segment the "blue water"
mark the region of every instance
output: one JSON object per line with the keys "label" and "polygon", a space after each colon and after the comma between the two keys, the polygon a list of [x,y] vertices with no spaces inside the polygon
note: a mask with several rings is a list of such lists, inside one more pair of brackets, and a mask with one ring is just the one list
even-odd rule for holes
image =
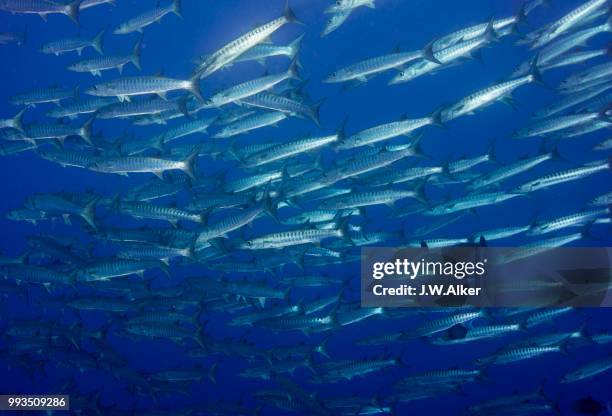
{"label": "blue water", "polygon": [[[275,43],[284,45],[305,32],[300,58],[309,101],[325,100],[321,110],[321,130],[306,120],[291,117],[276,128],[266,128],[238,138],[238,145],[295,137],[305,133],[332,133],[348,116],[348,134],[404,116],[419,118],[507,77],[518,65],[533,55],[526,47],[515,46],[516,37],[510,36],[482,51],[483,62],[472,60],[401,85],[387,86],[394,70],[378,76],[364,85],[343,92],[341,85],[319,82],[335,70],[358,61],[393,51],[397,46],[403,50],[417,50],[435,38],[466,26],[515,13],[520,1],[419,1],[377,0],[376,9],[359,8],[340,29],[323,39],[319,35],[324,25],[326,1],[291,0],[291,6],[304,25],[288,25],[272,36]],[[146,394],[136,395],[128,380],[116,378],[105,368],[80,370],[69,361],[57,365],[65,357],[52,351],[47,362],[35,363],[0,353],[0,393],[64,393],[91,403],[96,400],[105,414],[131,410],[136,414],[146,414],[146,409],[164,409],[176,414],[186,406],[202,403],[239,403],[254,410],[260,406],[251,393],[275,387],[272,381],[243,379],[236,374],[250,365],[241,357],[215,355],[202,359],[189,359],[182,348],[169,341],[131,340],[114,335],[111,329],[106,340],[126,361],[128,366],[142,374],[174,368],[219,366],[215,385],[206,378],[189,386],[186,395],[162,395],[155,404]],[[213,313],[202,316],[207,332],[217,340],[247,340],[262,348],[303,342],[316,344],[327,337],[332,360],[401,356],[405,364],[349,381],[324,386],[307,383],[311,374],[305,367],[296,371],[292,379],[318,398],[349,396],[384,397],[401,377],[423,370],[468,366],[475,358],[492,353],[507,343],[510,337],[448,347],[437,347],[420,340],[380,347],[356,347],[353,342],[361,336],[409,328],[423,321],[425,314],[400,320],[373,319],[324,334],[304,335],[295,331],[277,334],[247,327],[226,327],[227,314]],[[47,23],[35,16],[0,14],[0,27],[5,31],[20,31],[27,26],[27,45],[0,45],[0,116],[10,118],[18,109],[7,102],[16,93],[55,85],[86,88],[101,79],[64,70],[79,57],[72,53],[61,56],[44,55],[37,50],[45,42],[78,34],[90,38],[102,28],[113,28],[125,20],[155,5],[154,1],[117,0],[117,7],[100,6],[82,12],[80,30],[64,16],[50,16]],[[210,53],[254,27],[279,16],[284,1],[226,0],[221,2],[184,0],[182,20],[173,14],[145,29],[141,74],[161,72],[170,77],[189,77],[195,57]],[[568,355],[553,354],[511,365],[492,368],[485,382],[465,384],[461,394],[450,394],[397,406],[397,414],[460,414],[470,404],[515,392],[532,392],[543,382],[547,396],[558,402],[563,415],[575,414],[573,402],[590,395],[603,403],[612,401],[612,373],[561,387],[557,382],[562,375],[593,359],[610,353],[610,346],[590,345],[571,350]],[[42,222],[37,226],[5,219],[6,212],[22,207],[27,196],[37,193],[92,191],[107,198],[150,179],[146,174],[123,177],[74,168],[63,168],[30,152],[3,157],[0,166],[0,248],[6,256],[17,257],[28,248],[25,237],[34,233],[65,233],[70,227]],[[515,91],[516,109],[497,103],[478,113],[449,122],[447,129],[424,127],[423,149],[430,157],[420,163],[424,165],[483,154],[495,139],[497,157],[502,164],[538,152],[540,139],[508,140],[511,133],[526,125],[532,113],[556,100],[554,91],[531,84]],[[430,237],[469,236],[473,231],[529,223],[538,217],[552,218],[580,211],[591,198],[611,190],[609,172],[537,192],[533,198],[518,198],[481,209]],[[88,329],[102,328],[109,318],[102,312],[62,312],[53,306],[43,310],[44,289],[32,288],[29,299],[9,295],[1,304],[1,324],[4,329],[19,319],[37,319],[69,325],[80,322]],[[606,130],[559,143],[564,162],[548,162],[507,182],[508,188],[544,174],[606,158],[610,153],[591,151],[593,146],[607,137]],[[611,310],[584,309],[562,317],[553,324],[539,328],[534,333],[575,329],[586,321],[590,332],[610,330]],[[263,74],[264,69],[257,62],[239,63],[202,81],[204,95]],[[367,229],[409,232],[432,220],[426,217],[410,215],[404,222],[393,219],[387,207],[368,209]],[[276,274],[247,275],[254,280],[267,278],[271,285],[280,275],[315,274],[355,277],[359,272],[359,263],[302,270],[291,264]],[[529,18],[530,27],[537,28],[577,6],[580,1],[556,0],[552,8],[538,8]],[[127,53],[139,35],[115,36],[108,32],[104,40],[105,53]],[[187,276],[220,277],[205,266],[172,266],[173,283]],[[596,227],[591,236],[573,244],[583,246],[611,246],[610,225]],[[130,124],[116,121],[95,121],[94,130],[109,138],[120,136]],[[546,84],[554,86],[568,75],[587,66],[572,66],[545,73]],[[228,166],[201,157],[198,173],[206,177]],[[247,233],[258,236],[279,228],[271,220],[259,219]],[[52,104],[42,105],[25,113],[25,123],[41,120]],[[332,295],[337,289],[292,293],[292,300]],[[269,73],[286,70],[287,60],[283,57],[267,60]],[[142,138],[157,133],[163,126],[133,127],[135,135]],[[454,187],[431,193],[431,197],[440,199],[458,194]],[[589,42],[593,48],[606,46],[610,37],[603,35]],[[502,241],[511,247],[529,242],[524,236]],[[337,155],[324,149],[323,164],[330,167]],[[171,284],[157,270],[149,276],[161,285]],[[346,299],[358,300],[357,285],[345,294]],[[286,414],[265,405],[262,415]],[[140,73],[128,63],[123,75],[136,75]],[[115,79],[117,71],[104,71],[102,80]],[[83,57],[94,57],[96,52],[88,48]],[[1,345],[14,342],[5,336]]]}

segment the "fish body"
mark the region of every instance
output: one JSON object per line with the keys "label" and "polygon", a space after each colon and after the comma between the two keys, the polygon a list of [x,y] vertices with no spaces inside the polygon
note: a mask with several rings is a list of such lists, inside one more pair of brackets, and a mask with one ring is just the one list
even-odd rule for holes
{"label": "fish body", "polygon": [[178,90],[185,90],[191,93],[199,99],[203,101],[200,91],[199,79],[197,77],[190,80],[181,80],[157,76],[135,76],[133,77],[126,77],[111,81],[100,83],[95,85],[86,91],[87,94],[100,97],[116,97],[121,101],[129,101],[130,97],[151,94],[158,95],[163,98],[167,92]]}
{"label": "fish body", "polygon": [[109,55],[91,59],[82,60],[67,66],[67,69],[74,72],[89,73],[94,76],[101,76],[103,71],[113,69],[117,69],[120,75],[122,74],[124,66],[129,63],[132,63],[139,71],[141,68],[140,59],[142,39],[139,39],[134,46],[130,55]]}
{"label": "fish body", "polygon": [[69,17],[74,23],[79,24],[79,13],[82,0],[76,0],[66,4],[47,0],[0,0],[0,9],[15,14],[36,14],[46,21],[49,14],[63,14]]}
{"label": "fish body", "polygon": [[97,51],[100,55],[104,55],[101,43],[105,31],[101,30],[94,38],[90,40],[82,38],[69,38],[57,41],[50,42],[45,44],[41,47],[41,51],[46,54],[52,54],[56,56],[69,52],[76,51],[80,57],[83,50],[90,47]]}
{"label": "fish body", "polygon": [[181,0],[174,0],[171,4],[165,7],[157,7],[147,11],[119,25],[112,33],[118,35],[123,35],[135,32],[142,33],[144,28],[147,26],[160,21],[167,14],[173,13],[179,17],[182,17],[181,12]]}
{"label": "fish body", "polygon": [[233,62],[246,52],[252,48],[263,42],[279,29],[285,25],[292,22],[297,22],[295,15],[287,3],[282,16],[256,28],[250,31],[224,46],[212,54],[206,57],[198,66],[195,71],[202,79],[209,76],[223,67]]}

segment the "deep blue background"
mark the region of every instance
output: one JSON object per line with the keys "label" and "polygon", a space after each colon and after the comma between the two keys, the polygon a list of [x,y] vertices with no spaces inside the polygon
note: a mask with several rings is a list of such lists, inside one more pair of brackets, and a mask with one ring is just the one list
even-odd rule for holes
{"label": "deep blue background", "polygon": [[[472,61],[402,85],[387,86],[391,73],[382,74],[364,86],[343,93],[339,85],[319,83],[332,71],[362,59],[390,52],[398,45],[404,50],[417,50],[434,38],[466,26],[517,12],[519,1],[408,1],[378,0],[376,9],[359,8],[338,31],[320,39],[327,1],[293,0],[290,5],[306,26],[289,25],[273,36],[274,43],[285,44],[306,31],[300,58],[310,100],[326,99],[321,111],[322,132],[333,132],[348,115],[348,133],[399,118],[403,113],[412,118],[420,117],[508,76],[516,66],[531,56],[525,47],[517,47],[512,36],[483,51],[484,63]],[[83,11],[80,30],[63,16],[50,16],[47,24],[35,16],[0,15],[0,27],[6,31],[28,29],[28,42],[24,47],[0,46],[0,116],[11,117],[18,109],[6,102],[15,93],[57,84],[67,87],[81,86],[82,91],[99,78],[67,71],[63,68],[79,58],[73,53],[58,57],[38,53],[39,46],[48,41],[78,34],[90,38],[102,28],[113,28],[126,19],[155,5],[155,1],[117,1],[117,8],[103,6]],[[171,14],[145,30],[142,58],[143,75],[163,70],[166,75],[181,78],[190,75],[195,57],[211,52],[259,24],[278,16],[284,1],[226,0],[222,2],[183,0],[183,20]],[[447,130],[425,127],[424,148],[434,165],[453,157],[470,157],[485,153],[492,140],[497,140],[496,153],[502,164],[538,151],[540,139],[511,142],[506,138],[526,123],[533,112],[556,99],[553,92],[531,84],[516,91],[517,111],[498,103],[477,114],[450,122]],[[80,192],[90,189],[107,197],[147,179],[140,176],[128,178],[60,167],[29,152],[4,158],[0,164],[0,247],[6,255],[18,256],[26,247],[24,236],[34,232],[32,225],[4,220],[5,213],[22,205],[25,198],[35,192]],[[576,383],[560,391],[555,382],[559,376],[591,358],[605,355],[605,348],[588,346],[565,356],[552,355],[522,364],[492,369],[489,383],[466,385],[464,396],[452,395],[440,400],[425,400],[405,407],[413,414],[457,414],[465,405],[503,393],[534,390],[543,380],[550,398],[560,397],[564,413],[572,400],[590,394],[605,402],[612,400],[610,373],[588,382]],[[396,368],[323,391],[321,397],[358,393],[372,395],[389,390],[387,385],[404,373],[427,369],[461,366],[505,344],[505,339],[458,347],[434,347],[420,341],[381,349],[354,348],[351,341],[355,336],[416,324],[419,318],[399,323],[376,321],[343,329],[341,335],[330,338],[330,349],[335,360],[402,353],[409,368]],[[538,192],[533,199],[521,198],[484,208],[432,237],[466,236],[479,229],[525,224],[538,216],[553,217],[581,210],[589,199],[611,189],[609,172]],[[244,400],[247,405],[255,404],[244,392],[262,388],[262,382],[237,378],[234,374],[247,365],[243,360],[224,358],[219,363],[218,385],[206,381],[192,385],[193,398],[176,397],[159,401],[163,407],[176,408],[189,401]],[[151,371],[187,365],[211,365],[211,359],[200,362],[184,358],[179,348],[167,342],[131,342],[109,335],[110,342],[129,358],[132,367]],[[606,136],[604,132],[561,142],[560,151],[568,161],[546,163],[508,182],[509,186],[546,173],[606,157],[605,151],[596,154],[589,149]],[[72,370],[56,370],[49,364],[33,385],[22,370],[0,366],[0,392],[27,391],[57,391]],[[124,387],[103,370],[76,374],[76,389],[82,394],[102,390],[101,403],[126,408],[134,401]],[[241,63],[214,75],[203,83],[204,94],[262,74],[263,68],[256,63]],[[289,138],[305,132],[317,132],[316,127],[298,118],[283,122],[279,129],[267,128],[240,139],[240,143]],[[586,310],[559,320],[551,329],[573,329],[586,320],[593,330],[610,329],[609,310]],[[227,331],[220,316],[210,316],[207,329],[218,338],[247,336],[263,347],[272,341],[268,335],[250,331]],[[552,9],[537,9],[528,20],[534,28],[563,14],[581,2],[556,0]],[[129,52],[138,35],[117,36],[107,33],[104,42],[105,53]],[[4,324],[18,317],[40,315],[39,309],[11,300],[2,312]],[[390,213],[383,208],[368,211],[368,228],[398,230],[399,223],[383,219]],[[95,122],[93,128],[108,137],[120,135],[127,123]],[[579,245],[610,246],[610,235],[608,226],[596,229],[595,238],[583,241]],[[554,85],[578,67],[573,67],[544,74],[547,84]],[[331,267],[323,273],[355,275],[359,269],[356,263],[343,267]],[[105,319],[103,314],[83,314],[84,321],[91,327],[99,326]],[[304,339],[301,333],[278,336],[272,342],[287,344]],[[409,231],[423,225],[427,218],[411,216],[403,226]],[[285,58],[269,60],[269,72],[281,71],[288,65]],[[135,127],[137,137],[146,137],[164,127]],[[32,122],[50,107],[44,105],[26,115],[26,122]],[[212,273],[193,268],[177,270],[175,276]],[[265,233],[268,221],[259,221],[252,233]],[[200,174],[212,174],[212,165],[200,163]],[[75,320],[50,311],[43,318]],[[591,45],[604,46],[609,38],[599,35]],[[53,233],[56,226],[42,224],[36,229]],[[513,246],[527,241],[521,237],[504,242]],[[139,73],[128,63],[123,75]],[[114,79],[117,71],[107,71],[102,79]],[[330,152],[324,152],[327,164],[336,156]],[[83,57],[95,56],[95,50],[86,50]],[[148,399],[139,398],[142,406],[152,405]],[[299,370],[298,380],[308,375]],[[300,273],[290,267],[285,273]]]}

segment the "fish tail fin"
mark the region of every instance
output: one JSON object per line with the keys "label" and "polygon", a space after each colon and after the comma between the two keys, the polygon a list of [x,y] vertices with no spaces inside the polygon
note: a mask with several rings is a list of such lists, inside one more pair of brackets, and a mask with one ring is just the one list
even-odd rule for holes
{"label": "fish tail fin", "polygon": [[425,158],[429,158],[429,156],[425,154],[422,148],[421,141],[421,140],[423,136],[424,135],[420,134],[416,136],[410,146],[410,148],[412,151],[412,155],[415,157]]}
{"label": "fish tail fin", "polygon": [[261,202],[263,206],[264,212],[272,218],[277,222],[279,222],[278,216],[277,205],[274,200],[270,196],[270,184],[269,182],[264,190],[264,193],[262,197]]}
{"label": "fish tail fin", "polygon": [[289,51],[290,51],[289,56],[290,59],[297,62],[298,67],[302,67],[301,66],[298,59],[297,58],[301,48],[301,44],[304,37],[304,34],[303,34],[297,38],[288,45]]}
{"label": "fish tail fin", "polygon": [[547,86],[543,80],[541,73],[538,67],[539,55],[536,55],[531,62],[530,66],[529,75],[531,77],[532,81],[536,83],[545,87],[547,87]]}
{"label": "fish tail fin", "polygon": [[442,62],[441,62],[435,57],[435,53],[433,49],[434,44],[435,40],[430,42],[430,43],[426,45],[422,52],[423,59],[435,63],[442,66]]}
{"label": "fish tail fin", "polygon": [[287,0],[284,7],[283,16],[287,22],[303,25],[303,23],[297,19],[296,15],[295,14],[291,8],[289,4],[289,1]]}
{"label": "fish tail fin", "polygon": [[302,79],[298,71],[298,63],[297,58],[294,58],[291,63],[288,69],[287,74],[288,78],[291,79],[302,80]]}
{"label": "fish tail fin", "polygon": [[499,37],[494,27],[494,19],[491,19],[488,24],[485,30],[484,37],[488,42],[499,42]]}
{"label": "fish tail fin", "polygon": [[[348,116],[343,119],[343,120],[337,130],[336,134],[339,138],[337,139],[338,143],[343,143],[346,139],[346,126],[348,122]],[[321,155],[319,154],[315,163],[318,170],[323,170],[322,160],[320,158]]]}
{"label": "fish tail fin", "polygon": [[81,213],[81,217],[95,230],[97,230],[97,226],[95,222],[95,211],[99,198],[95,198],[87,204],[83,209]]}
{"label": "fish tail fin", "polygon": [[208,374],[208,378],[215,384],[217,383],[216,374],[217,367],[218,363],[216,361],[211,367],[209,370]]}
{"label": "fish tail fin", "polygon": [[11,122],[12,127],[17,130],[22,131],[23,131],[22,118],[23,115],[27,109],[27,107],[17,113],[13,118]]}
{"label": "fish tail fin", "polygon": [[340,233],[340,238],[341,238],[346,241],[353,246],[355,245],[355,244],[351,237],[350,228],[349,223],[350,217],[343,217],[345,218],[340,218],[338,221],[338,229]]}
{"label": "fish tail fin", "polygon": [[182,13],[182,5],[181,0],[174,0],[172,6],[172,12],[176,15],[181,18],[183,18]]}
{"label": "fish tail fin", "polygon": [[197,98],[200,102],[204,102],[205,101],[201,93],[200,78],[200,74],[198,73],[192,77],[189,81],[188,91]]}
{"label": "fish tail fin", "polygon": [[81,137],[82,137],[84,141],[91,145],[93,145],[92,138],[92,124],[95,118],[95,116],[90,118],[82,125],[82,126],[80,130]]}
{"label": "fish tail fin", "polygon": [[425,185],[427,181],[428,180],[423,180],[413,189],[414,195],[414,199],[425,205],[429,205],[429,203],[426,192],[425,191]]}
{"label": "fish tail fin", "polygon": [[443,128],[446,129],[447,127],[443,122],[442,120],[443,108],[440,108],[432,113],[431,118],[431,124],[437,127]]}
{"label": "fish tail fin", "polygon": [[183,162],[183,166],[182,169],[190,178],[195,179],[195,165],[200,151],[200,147],[198,146],[191,152]]}
{"label": "fish tail fin", "polygon": [[188,99],[188,95],[186,95],[178,100],[177,103],[178,108],[180,112],[188,118],[192,118],[191,114],[189,113],[187,105]]}
{"label": "fish tail fin", "polygon": [[325,101],[325,99],[323,99],[311,106],[310,109],[309,116],[314,123],[320,128],[320,108],[323,104]]}
{"label": "fish tail fin", "polygon": [[95,37],[92,42],[92,43],[93,48],[101,55],[105,55],[104,54],[102,46],[102,41],[106,30],[102,29]]}
{"label": "fish tail fin", "polygon": [[604,121],[609,122],[611,121],[611,117],[612,104],[609,104],[600,110],[598,114],[598,118]]}
{"label": "fish tail fin", "polygon": [[79,18],[80,7],[83,0],[75,0],[65,6],[64,12],[75,24],[80,25]]}
{"label": "fish tail fin", "polygon": [[527,1],[523,1],[519,8],[518,12],[517,10],[515,21],[512,27],[513,32],[518,30],[517,29],[518,25],[519,25],[526,22],[527,16],[526,5]]}
{"label": "fish tail fin", "polygon": [[327,350],[327,343],[329,338],[325,338],[315,349],[315,351],[327,358],[330,358],[330,356]]}
{"label": "fish tail fin", "polygon": [[25,25],[22,34],[22,38],[21,45],[25,45],[27,43],[28,35],[28,29]]}
{"label": "fish tail fin", "polygon": [[487,158],[489,162],[492,162],[497,163],[498,161],[496,153],[496,139],[493,139],[490,144],[489,147],[487,154]]}
{"label": "fish tail fin", "polygon": [[142,35],[136,42],[132,50],[131,61],[134,66],[140,71],[141,69],[141,53],[143,37]]}

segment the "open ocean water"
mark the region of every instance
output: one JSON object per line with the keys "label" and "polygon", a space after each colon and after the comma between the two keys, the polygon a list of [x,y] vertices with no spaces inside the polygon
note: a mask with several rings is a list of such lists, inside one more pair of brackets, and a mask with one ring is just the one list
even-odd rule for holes
{"label": "open ocean water", "polygon": [[[0,120],[9,120],[25,107],[20,125],[8,121],[1,130],[0,197],[0,394],[69,394],[72,414],[317,415],[455,415],[612,414],[612,312],[604,308],[500,310],[418,338],[401,337],[427,322],[464,313],[465,309],[379,309],[371,316],[359,306],[359,247],[425,245],[433,239],[447,239],[447,244],[481,244],[481,232],[506,227],[527,227],[515,235],[485,242],[487,246],[513,247],[573,234],[569,247],[609,247],[611,190],[609,125],[611,81],[607,1],[522,1],[374,0],[375,7],[356,6],[341,27],[321,37],[330,18],[346,12],[325,13],[328,7],[349,9],[356,2],[290,0],[290,13],[268,39],[253,41],[255,28],[280,18],[284,0],[183,1],[173,9],[170,1],[114,0],[81,10],[78,26],[63,14],[50,14],[45,21],[34,14],[10,12],[61,6],[45,1],[0,0]],[[551,157],[478,191],[515,197],[437,216],[427,212],[468,194],[466,188],[479,176],[544,153]],[[454,37],[444,48],[463,43],[470,51],[415,79],[389,86],[389,81],[412,65],[442,58],[431,41],[482,23],[469,46],[467,37]],[[527,81],[512,92],[512,103],[493,102],[454,118],[449,111],[455,103],[482,89],[522,77]],[[410,51],[424,55],[346,82],[322,82],[363,59]],[[351,149],[338,149],[359,131],[400,120],[433,116],[422,127]],[[546,119],[569,124],[524,138],[513,137],[518,130],[536,126],[535,112],[585,92],[594,93]],[[298,79],[282,79],[216,106],[210,99],[238,84],[287,72],[294,51]],[[265,145],[335,135],[329,142],[295,150],[258,166],[247,166],[248,155],[265,154]],[[553,350],[504,364],[477,365],[474,361],[540,335],[552,335],[523,345]],[[124,90],[97,88],[93,93],[107,97],[103,104],[70,118],[57,115],[61,109],[93,99],[91,86],[114,80],[133,80]],[[367,191],[417,190],[418,198],[382,197],[370,203],[353,201],[341,207],[326,190],[358,196]],[[435,345],[439,337],[460,338],[474,328],[513,322],[521,328],[465,343]],[[522,184],[553,173],[595,166],[601,169],[533,191],[517,191]],[[593,6],[544,46],[529,48],[550,24],[587,3]],[[101,54],[86,44],[82,52],[44,53],[43,45],[65,39],[91,40],[103,29]],[[230,137],[214,138],[227,125],[235,126],[267,112],[280,117],[279,123]],[[542,62],[553,43],[574,42],[546,64],[585,51],[598,51],[590,59],[549,69]],[[99,77],[67,68],[77,61],[123,58],[124,70],[104,69]],[[157,8],[165,14],[160,21],[125,34],[112,32],[132,18]],[[528,227],[591,210],[598,212],[544,234],[531,236]],[[380,184],[380,177],[408,167],[441,167],[407,180]],[[378,166],[371,160],[377,155],[401,152],[418,141],[420,154]],[[301,43],[277,56],[242,62],[247,54],[290,44],[302,35]],[[454,175],[449,169],[450,162],[486,155],[493,148],[491,159]],[[598,359],[600,371],[573,382],[561,382],[566,374]],[[213,55],[223,46],[249,32],[251,50]],[[299,111],[249,103],[272,95],[301,105]],[[200,72],[201,101],[181,85],[168,85],[168,78],[188,80]],[[328,206],[326,220],[310,219],[289,225],[290,216]],[[568,95],[561,92],[569,76],[600,68],[599,73],[579,81]],[[544,85],[514,70],[535,59]],[[152,100],[170,110],[147,107],[123,116],[129,105]],[[169,130],[199,121],[198,131],[177,137]],[[421,235],[416,231],[459,214],[460,219]],[[195,168],[191,179],[180,162],[195,151]],[[214,232],[223,219],[241,217],[240,225]],[[156,76],[152,91],[136,81],[142,76]],[[132,49],[140,41],[140,71],[133,63]],[[390,338],[366,346],[362,340],[386,333]],[[524,324],[546,310],[552,313],[536,325]],[[591,35],[577,42],[571,35],[598,27]],[[433,369],[448,372],[417,379],[410,377]],[[588,119],[569,122],[561,116],[592,114]],[[323,185],[310,192],[294,192],[307,183]],[[360,163],[371,163],[367,170],[340,169]],[[527,15],[506,23],[499,21],[529,10]],[[607,199],[595,207],[590,201],[607,193]],[[48,101],[64,89],[59,105]],[[91,133],[78,129],[91,120]],[[449,374],[454,370],[473,371],[468,375]],[[299,237],[278,234],[294,229]],[[114,96],[132,96],[121,104]],[[501,397],[507,401],[481,405]]]}

